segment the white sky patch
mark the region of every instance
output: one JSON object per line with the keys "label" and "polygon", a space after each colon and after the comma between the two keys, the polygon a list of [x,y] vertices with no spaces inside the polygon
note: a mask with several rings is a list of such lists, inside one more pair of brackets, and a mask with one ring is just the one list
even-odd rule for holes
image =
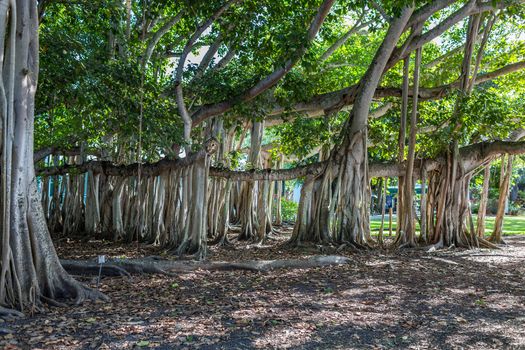
{"label": "white sky patch", "polygon": [[197,64],[201,64],[200,63],[204,57],[210,46],[203,46],[195,53],[191,52],[188,56],[187,59],[187,63]]}

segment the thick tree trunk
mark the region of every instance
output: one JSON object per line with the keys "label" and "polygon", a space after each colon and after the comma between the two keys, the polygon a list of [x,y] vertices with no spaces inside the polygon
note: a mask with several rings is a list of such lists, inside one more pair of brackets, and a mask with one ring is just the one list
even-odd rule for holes
{"label": "thick tree trunk", "polygon": [[333,179],[331,171],[327,171],[323,177],[317,178],[310,176],[306,178],[302,187],[297,217],[294,227],[293,233],[289,243],[292,245],[300,245],[306,242],[327,244],[333,240],[330,237],[330,213],[333,209],[331,205],[332,199],[331,180]]}
{"label": "thick tree trunk", "polygon": [[[9,182],[3,177],[3,191],[4,199],[11,199],[4,204],[2,222],[2,267],[0,279],[0,304],[27,310],[45,301],[53,303],[60,299],[74,299],[77,303],[87,298],[97,299],[102,295],[83,286],[73,279],[61,266],[49,234],[40,198],[37,189],[33,161],[34,98],[36,90],[38,71],[38,15],[35,1],[18,0],[9,2],[9,21],[11,25],[11,40],[7,44],[9,55],[3,56],[0,66],[4,67],[2,74],[3,80],[8,82],[2,91],[4,100],[7,104],[2,113],[4,123],[12,133],[12,139],[3,138],[4,159],[9,160],[1,166],[6,172]],[[7,11],[8,6],[0,6],[1,11]],[[17,37],[16,44],[13,37],[16,32]]]}
{"label": "thick tree trunk", "polygon": [[[345,125],[342,144],[332,152],[328,163],[321,176],[307,178],[301,196],[301,201],[297,220],[291,242],[295,243],[303,241],[312,228],[317,228],[314,232],[317,239],[325,237],[324,229],[331,227],[333,239],[338,242],[360,247],[370,242],[369,221],[369,180],[367,152],[367,121],[373,96],[388,60],[400,37],[413,10],[406,8],[401,11],[400,16],[392,21],[388,31],[370,66],[361,81],[355,97],[355,103],[350,115],[349,122]],[[335,190],[331,188],[336,178]],[[329,223],[333,215],[333,224]]]}
{"label": "thick tree trunk", "polygon": [[205,257],[207,252],[207,193],[209,169],[209,157],[207,156],[192,166],[189,181],[184,187],[187,187],[187,194],[186,199],[189,203],[188,211],[186,215],[186,221],[180,226],[184,228],[184,239],[177,249],[178,255],[187,254],[193,254],[197,259],[201,259]]}

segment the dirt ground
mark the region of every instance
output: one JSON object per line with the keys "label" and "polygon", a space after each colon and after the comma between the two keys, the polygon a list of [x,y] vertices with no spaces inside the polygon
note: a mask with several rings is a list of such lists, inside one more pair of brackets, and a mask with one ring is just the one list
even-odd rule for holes
{"label": "dirt ground", "polygon": [[[134,276],[130,278],[104,278],[99,288],[111,298],[110,302],[93,302],[70,308],[49,308],[45,313],[18,320],[5,320],[1,326],[0,347],[10,348],[73,349],[246,349],[250,348],[273,349],[389,349],[393,348],[414,349],[525,349],[525,236],[506,237],[508,245],[499,250],[451,250],[428,253],[423,250],[404,250],[396,252],[341,252],[352,258],[348,265],[308,269],[284,270],[261,273],[237,271],[199,271],[170,277],[158,275]],[[246,243],[237,243],[234,248],[211,248],[210,259],[228,261],[301,257],[315,253],[287,249],[283,244],[285,237],[280,237],[264,247],[246,247]],[[59,255],[65,258],[89,258],[101,254],[124,257],[135,257],[163,253],[151,248],[96,242],[81,243],[61,241],[58,247]],[[92,278],[83,280],[92,286],[97,284]]]}

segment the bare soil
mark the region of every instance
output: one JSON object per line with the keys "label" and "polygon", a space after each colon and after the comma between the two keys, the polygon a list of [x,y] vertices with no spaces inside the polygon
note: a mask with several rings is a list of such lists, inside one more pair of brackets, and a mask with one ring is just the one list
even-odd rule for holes
{"label": "bare soil", "polygon": [[[525,349],[525,236],[505,237],[508,244],[500,250],[445,250],[429,253],[422,249],[396,251],[339,252],[353,259],[347,265],[307,269],[281,270],[264,273],[237,271],[199,271],[172,276],[144,275],[127,278],[104,278],[99,288],[111,298],[110,302],[93,302],[66,308],[48,307],[45,312],[17,320],[6,320],[1,324],[0,347],[30,349],[147,349],[393,349]],[[270,241],[268,246],[246,247],[247,242],[236,242],[233,247],[211,248],[210,259],[220,261],[297,258],[319,254],[316,247],[292,250],[284,246],[286,234]],[[113,257],[136,257],[164,254],[159,249],[134,244],[120,245],[95,241],[85,243],[61,241],[58,245],[59,256],[70,259],[84,259],[103,254]],[[83,280],[95,288],[97,282],[92,278]]]}

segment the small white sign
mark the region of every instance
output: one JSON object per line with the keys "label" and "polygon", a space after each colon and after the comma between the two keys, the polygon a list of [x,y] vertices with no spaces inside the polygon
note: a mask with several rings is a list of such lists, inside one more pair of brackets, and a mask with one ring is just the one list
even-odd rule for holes
{"label": "small white sign", "polygon": [[104,264],[106,261],[106,256],[104,255],[99,255],[98,258],[98,264]]}

